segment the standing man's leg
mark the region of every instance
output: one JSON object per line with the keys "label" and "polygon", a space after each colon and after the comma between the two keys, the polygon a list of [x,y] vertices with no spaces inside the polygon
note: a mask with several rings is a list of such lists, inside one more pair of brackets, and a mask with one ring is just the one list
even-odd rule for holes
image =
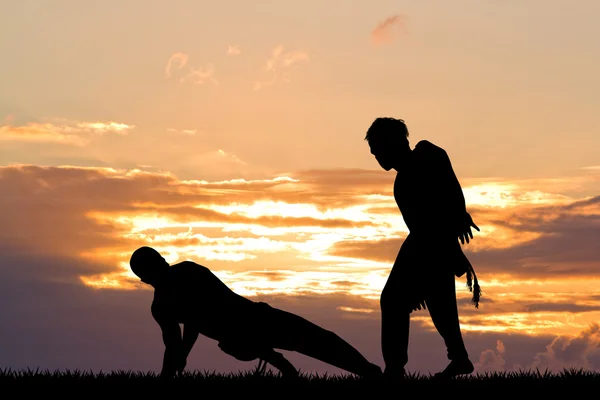
{"label": "standing man's leg", "polygon": [[473,372],[474,368],[472,363],[469,359],[468,353],[465,346],[460,328],[456,296],[455,279],[454,274],[450,271],[443,271],[431,279],[430,291],[427,296],[426,303],[433,323],[437,330],[444,340],[447,350],[447,357],[451,361],[444,371],[436,375],[443,377],[449,377],[462,374],[469,374]]}
{"label": "standing man's leg", "polygon": [[412,311],[411,303],[416,297],[412,292],[417,289],[414,277],[414,270],[416,249],[414,239],[410,233],[403,242],[383,290],[380,298],[381,316],[381,343],[383,357],[385,364],[384,376],[391,379],[402,379],[405,372],[404,368],[408,361],[408,355],[410,324],[410,315]]}
{"label": "standing man's leg", "polygon": [[339,336],[333,332],[325,329],[297,315],[270,306],[264,303],[257,304],[262,308],[261,312],[263,315],[260,319],[266,322],[262,329],[267,337],[269,345],[274,348],[297,352],[358,375],[364,377],[375,377],[381,375],[381,368],[369,362],[360,352]]}
{"label": "standing man's leg", "polygon": [[385,285],[380,298],[381,318],[381,346],[383,358],[385,365],[384,375],[392,379],[397,378],[403,378],[405,372],[404,368],[408,361],[408,354],[410,323],[410,311],[402,309],[403,303],[401,296],[402,291],[400,271],[394,267],[391,272]]}

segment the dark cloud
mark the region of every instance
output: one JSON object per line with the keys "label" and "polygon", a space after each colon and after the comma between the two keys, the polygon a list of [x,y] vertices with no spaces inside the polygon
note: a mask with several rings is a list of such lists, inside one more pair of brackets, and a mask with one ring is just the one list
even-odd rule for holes
{"label": "dark cloud", "polygon": [[360,283],[351,281],[333,281],[329,283],[332,285],[337,286],[341,288],[348,289],[358,286],[360,286]]}
{"label": "dark cloud", "polygon": [[[0,233],[0,239],[25,246],[32,246],[39,250],[67,255],[105,247],[117,248],[123,245],[123,239],[118,237],[124,228],[110,223],[99,223],[87,214],[92,211],[110,215],[149,212],[184,223],[197,220],[227,223],[250,223],[270,227],[297,226],[319,226],[329,228],[356,227],[373,225],[368,221],[357,222],[343,219],[318,219],[306,217],[261,216],[254,218],[234,213],[229,215],[196,206],[201,205],[228,204],[232,199],[250,205],[253,201],[279,199],[277,185],[284,185],[285,181],[261,181],[254,183],[235,182],[210,184],[181,182],[170,174],[134,172],[125,173],[107,169],[72,167],[9,166],[0,168],[0,191],[4,194],[0,200],[0,215],[4,228]],[[300,195],[308,200],[312,195]],[[131,247],[142,243],[132,242]],[[193,238],[189,244],[196,244]]]}
{"label": "dark cloud", "polygon": [[[37,368],[54,370],[75,369],[98,371],[120,370],[160,371],[163,347],[159,329],[149,313],[152,291],[144,289],[128,291],[114,290],[95,290],[75,283],[41,278],[54,276],[56,265],[61,265],[68,271],[87,267],[80,262],[63,258],[16,252],[9,248],[3,248],[0,268],[3,278],[0,282],[0,324],[4,327],[0,332],[0,368]],[[377,301],[339,293],[334,295],[299,295],[257,296],[251,298],[300,315],[338,334],[354,346],[373,362],[383,366],[379,341],[380,319]],[[597,352],[592,346],[598,327],[585,332],[575,341],[563,338],[537,337],[515,334],[464,332],[466,346],[475,361],[490,356],[490,351],[496,352],[498,340],[502,341],[506,350],[502,355],[505,369],[521,366],[526,368],[547,358],[551,348],[553,359],[566,361],[573,365],[576,361],[587,360],[587,364],[599,370]],[[411,326],[411,333],[409,370],[427,374],[442,369],[448,362],[442,340],[436,332],[415,318]],[[188,369],[228,372],[253,368],[257,364],[240,362],[222,353],[213,340],[200,337],[188,360]],[[302,371],[337,373],[342,372],[331,366],[295,353],[285,353]],[[339,311],[344,307],[358,309],[372,309],[373,313],[362,313],[359,319],[354,313]],[[421,312],[420,317],[428,318],[427,312]],[[557,351],[567,344],[566,350]]]}
{"label": "dark cloud", "polygon": [[[597,276],[599,263],[597,247],[600,242],[600,215],[577,214],[579,208],[571,207],[555,210],[559,215],[549,221],[537,216],[522,215],[518,228],[513,226],[516,236],[520,230],[527,232],[537,232],[542,235],[536,239],[504,249],[492,249],[470,253],[468,258],[483,271],[502,271],[512,275],[525,277],[588,276]],[[504,221],[497,220],[498,225],[511,226]]]}
{"label": "dark cloud", "polygon": [[587,370],[600,370],[600,327],[597,323],[593,323],[576,337],[569,337],[561,336],[557,337],[547,346],[546,351],[538,353],[535,357],[532,367],[542,369],[547,368],[551,369],[572,368],[583,368]]}
{"label": "dark cloud", "polygon": [[558,312],[579,313],[596,311],[600,311],[600,304],[594,306],[573,304],[559,303],[536,303],[532,304],[528,304],[523,307],[525,312]]}
{"label": "dark cloud", "polygon": [[[501,273],[523,278],[534,277],[542,279],[559,276],[599,276],[598,245],[600,241],[600,196],[588,200],[579,201],[563,206],[531,206],[517,214],[507,211],[503,213],[494,212],[495,218],[489,217],[492,213],[488,211],[488,217],[495,225],[509,229],[517,238],[520,232],[532,232],[540,234],[537,238],[523,243],[501,248],[483,248],[472,252],[468,244],[463,247],[465,252],[479,273]],[[374,241],[340,241],[331,248],[330,254],[334,255],[367,259],[393,263],[403,242],[401,237]],[[477,210],[472,213],[476,218],[479,214]],[[478,240],[476,231],[474,242]],[[596,213],[591,215],[590,210]]]}
{"label": "dark cloud", "polygon": [[63,279],[67,276],[73,278],[78,270],[93,270],[97,268],[72,259],[20,251],[10,247],[3,247],[1,251],[0,270],[2,277],[0,281],[0,324],[4,327],[0,332],[0,350],[2,367],[19,368],[78,369],[109,369],[119,366],[145,370],[160,360],[160,352],[148,344],[160,338],[160,333],[145,320],[150,312],[141,306],[152,297],[149,291],[118,292],[114,291],[98,291],[85,287],[74,279]]}
{"label": "dark cloud", "polygon": [[329,251],[330,255],[356,258],[360,258],[390,263],[390,266],[394,262],[398,254],[400,248],[405,238],[394,238],[390,239],[373,240],[359,241],[339,241]]}
{"label": "dark cloud", "polygon": [[83,262],[80,258],[74,255],[57,257],[51,252],[45,253],[39,249],[26,247],[8,242],[5,242],[0,245],[0,253],[2,256],[2,278],[4,281],[21,282],[28,281],[40,283],[46,282],[71,284],[78,286],[82,284],[78,277],[82,275],[91,275],[104,273],[112,271],[115,267],[100,262],[88,261]]}
{"label": "dark cloud", "polygon": [[253,271],[253,272],[246,274],[246,276],[257,277],[262,277],[266,278],[270,281],[272,282],[276,282],[285,281],[291,275],[279,272],[267,272]]}
{"label": "dark cloud", "polygon": [[[198,220],[249,222],[271,226],[351,226],[355,222],[339,218],[328,222],[306,217],[298,219],[280,217],[251,219],[243,215],[227,215],[205,208],[211,204],[250,204],[257,200],[315,203],[322,208],[365,204],[364,194],[389,194],[391,180],[389,175],[361,170],[343,171],[308,171],[292,175],[301,182],[264,180],[255,182],[232,181],[219,183],[183,182],[170,174],[116,171],[96,168],[61,168],[30,166],[0,167],[0,244],[0,297],[0,367],[27,367],[83,369],[158,369],[163,354],[160,333],[149,312],[151,292],[147,290],[96,290],[84,286],[78,278],[82,275],[95,275],[118,270],[118,259],[104,258],[95,260],[80,257],[83,252],[107,248],[128,252],[143,241],[121,237],[130,227],[93,219],[88,215],[90,211],[108,215],[132,215],[141,210],[175,218]],[[542,234],[537,239],[507,248],[466,250],[480,277],[490,273],[505,272],[513,276],[542,280],[553,277],[598,275],[597,246],[599,242],[598,197],[561,206],[529,206],[517,215],[510,209],[487,212],[475,209],[474,214],[512,232],[536,232]],[[344,294],[350,289],[362,288],[362,283],[349,278],[328,283],[339,288],[338,293],[318,295],[310,291],[294,295],[256,297],[281,308],[295,312],[339,334],[359,349],[372,361],[382,365],[379,344],[379,301]],[[578,339],[489,332],[465,332],[467,347],[482,368],[540,365],[586,365],[598,369],[597,330],[591,329],[582,333]],[[497,298],[487,295],[485,286],[480,309],[473,309],[468,291],[459,292],[460,316],[481,326],[511,327],[511,320],[503,318],[502,313],[548,311],[565,313],[594,311],[598,308],[583,302],[560,302],[545,304],[535,297]],[[411,347],[409,369],[425,372],[439,370],[447,364],[443,343],[428,321],[427,311],[416,315],[411,327]],[[332,249],[332,254],[392,263],[402,242],[401,238],[367,242],[340,242]],[[255,366],[234,360],[220,352],[213,341],[201,337],[190,358],[188,367],[224,371]],[[329,370],[333,368],[298,355],[290,355],[302,369]],[[275,282],[289,276],[283,273],[266,271],[261,276]],[[278,255],[267,255],[255,264],[276,265]],[[223,230],[211,228],[201,232],[213,238],[223,238]],[[261,237],[257,234],[228,232],[230,238]],[[294,268],[306,269],[305,261],[293,254]],[[316,290],[321,289],[324,283],[315,279],[307,284]],[[196,240],[183,238],[175,244],[201,244]],[[345,311],[352,309],[372,310],[368,314]],[[598,294],[591,293],[587,300],[598,300]],[[503,353],[497,349],[499,339],[503,344]]]}
{"label": "dark cloud", "polygon": [[[172,218],[174,221],[183,223],[200,218],[204,221],[230,223],[253,224],[261,225],[267,227],[304,227],[319,226],[329,228],[340,228],[363,227],[374,226],[374,223],[367,221],[355,221],[340,219],[319,219],[307,217],[292,217],[268,216],[248,217],[237,213],[227,214],[203,208],[179,207],[163,208],[160,215]],[[156,211],[156,208],[151,208],[139,207],[137,211],[141,212]]]}

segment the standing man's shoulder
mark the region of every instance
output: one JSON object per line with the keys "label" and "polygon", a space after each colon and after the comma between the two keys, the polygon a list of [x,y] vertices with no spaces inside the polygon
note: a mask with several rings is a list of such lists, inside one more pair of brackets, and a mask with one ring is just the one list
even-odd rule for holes
{"label": "standing man's shoulder", "polygon": [[445,150],[439,146],[427,140],[420,140],[415,146],[414,151],[421,153],[427,154],[428,153],[445,153]]}
{"label": "standing man's shoulder", "polygon": [[413,153],[418,160],[427,161],[431,162],[436,160],[439,161],[448,158],[446,151],[442,148],[427,140],[420,140],[415,146]]}

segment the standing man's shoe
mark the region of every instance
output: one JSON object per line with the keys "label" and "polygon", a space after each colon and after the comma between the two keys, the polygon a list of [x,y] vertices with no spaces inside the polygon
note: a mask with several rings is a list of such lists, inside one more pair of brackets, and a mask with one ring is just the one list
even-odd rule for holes
{"label": "standing man's shoe", "polygon": [[474,367],[471,361],[467,358],[468,359],[455,360],[451,361],[449,365],[442,371],[434,375],[433,379],[450,379],[456,376],[461,375],[470,374],[474,371]]}

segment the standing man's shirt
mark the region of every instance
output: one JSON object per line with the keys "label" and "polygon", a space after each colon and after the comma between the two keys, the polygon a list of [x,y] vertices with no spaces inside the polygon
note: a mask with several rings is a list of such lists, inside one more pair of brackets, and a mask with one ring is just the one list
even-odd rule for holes
{"label": "standing man's shirt", "polygon": [[446,151],[428,141],[424,140],[417,143],[405,168],[398,172],[394,187],[394,197],[409,231],[410,240],[405,243],[409,251],[411,268],[450,268],[456,276],[461,276],[472,268],[458,241],[458,224],[467,212],[463,193]]}
{"label": "standing man's shirt", "polygon": [[394,185],[394,196],[409,231],[417,236],[438,237],[450,237],[457,240],[457,230],[459,221],[466,213],[466,208],[463,193],[446,152],[441,148],[428,141],[424,140],[419,142],[411,153],[411,158],[404,169],[398,173]]}

